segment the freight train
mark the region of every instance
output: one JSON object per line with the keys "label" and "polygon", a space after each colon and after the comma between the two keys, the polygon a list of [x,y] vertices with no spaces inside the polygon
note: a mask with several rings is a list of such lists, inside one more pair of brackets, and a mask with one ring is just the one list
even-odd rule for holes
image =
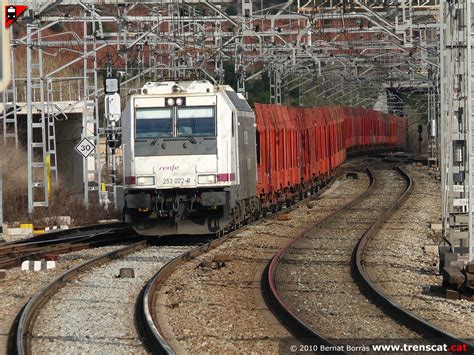
{"label": "freight train", "polygon": [[403,118],[360,108],[334,107],[292,108],[279,105],[257,104],[253,111],[244,96],[225,85],[217,85],[202,81],[171,81],[146,83],[139,94],[131,96],[122,115],[125,181],[124,221],[132,224],[135,230],[143,235],[196,234],[219,234],[289,205],[307,195],[316,192],[330,177],[350,152],[366,152],[382,149],[398,150],[404,148],[406,143],[406,122]]}

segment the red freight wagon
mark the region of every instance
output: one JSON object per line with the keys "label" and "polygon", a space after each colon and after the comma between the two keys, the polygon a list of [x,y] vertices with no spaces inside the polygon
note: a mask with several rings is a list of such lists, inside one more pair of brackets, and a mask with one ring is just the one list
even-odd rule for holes
{"label": "red freight wagon", "polygon": [[278,105],[255,104],[257,128],[257,155],[258,193],[265,208],[279,209],[283,203],[290,203],[295,196],[315,191],[342,163],[348,153],[364,152],[377,149],[395,149],[404,148],[406,143],[406,122],[403,118],[385,114],[377,111],[360,108],[340,107],[290,108]]}

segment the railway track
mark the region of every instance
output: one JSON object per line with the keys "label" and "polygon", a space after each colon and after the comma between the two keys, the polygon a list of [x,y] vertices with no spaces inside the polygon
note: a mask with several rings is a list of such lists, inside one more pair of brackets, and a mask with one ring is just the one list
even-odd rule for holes
{"label": "railway track", "polygon": [[[163,335],[156,317],[156,291],[177,266],[215,248],[233,236],[234,232],[223,237],[198,247],[187,245],[186,250],[172,250],[164,251],[162,246],[152,252],[144,240],[90,261],[60,276],[32,299],[22,313],[17,334],[15,334],[16,347],[19,353],[29,353],[41,351],[67,351],[72,348],[64,345],[74,343],[79,351],[120,351],[133,352],[142,351],[141,337],[147,349],[154,353],[159,352],[173,353],[173,349]],[[127,258],[136,259],[144,258],[158,260],[157,264],[147,270],[133,287],[132,296],[127,300],[128,313],[111,311],[112,307],[108,307],[107,317],[116,321],[135,318],[135,324],[129,322],[126,331],[118,329],[116,335],[108,336],[113,326],[102,321],[96,322],[98,328],[89,327],[85,333],[80,330],[85,327],[84,320],[77,322],[78,329],[73,329],[67,325],[71,322],[58,323],[58,329],[66,329],[67,333],[48,334],[44,331],[35,330],[35,327],[51,323],[51,319],[58,318],[72,310],[65,302],[62,306],[52,306],[56,299],[95,304],[99,299],[74,299],[74,294],[88,294],[88,286],[81,292],[77,287],[78,280],[84,280],[85,272],[101,270],[106,264],[122,261]],[[354,252],[354,277],[358,280],[364,280],[364,275],[370,281],[364,270],[364,251],[371,238],[382,224],[396,209],[408,195],[410,183],[407,188],[393,194],[395,199],[386,197],[389,208],[384,208],[383,215],[372,209],[377,216],[364,231],[362,238]],[[299,318],[284,301],[279,293],[275,294],[291,316],[279,314],[281,318],[287,318],[284,322],[298,338],[316,340],[317,344],[334,345],[333,341],[323,334],[316,333],[308,322]],[[377,180],[369,172],[371,183],[367,191],[323,220],[319,225],[330,224],[331,220],[347,210],[354,210],[360,203],[368,207],[372,204],[363,201],[373,195],[381,195],[375,191]],[[376,304],[380,307],[387,308],[379,298],[386,297],[378,290],[376,285],[357,286],[363,290],[364,296],[377,299]],[[432,337],[447,333],[426,333],[419,329],[413,335],[414,340],[425,336]],[[112,270],[118,271],[119,265],[108,267],[108,276]],[[87,312],[89,321],[95,316],[94,312],[89,313],[83,308],[81,312]],[[57,309],[56,316],[52,317],[45,312]],[[389,315],[396,317],[397,310],[391,309]],[[310,231],[301,234],[300,239],[306,238]],[[113,298],[112,304],[125,295]],[[72,289],[67,293],[59,294],[68,288]],[[264,275],[271,275],[269,267]],[[142,251],[150,255],[139,256]],[[280,257],[280,261],[285,258],[284,252]],[[452,341],[461,341],[453,336]],[[403,330],[399,334],[409,335]],[[91,280],[81,282],[91,284]],[[269,298],[270,287],[266,291]],[[272,279],[275,284],[276,273]],[[402,317],[396,321],[405,321]],[[136,269],[142,268],[136,264]]]}
{"label": "railway track", "polygon": [[[369,278],[364,267],[364,256],[365,248],[377,231],[407,197],[411,191],[412,183],[411,179],[403,170],[398,169],[399,174],[404,177],[405,186],[390,190],[386,189],[388,181],[393,178],[389,172],[382,170],[371,172],[371,183],[366,192],[360,195],[339,210],[306,231],[279,251],[267,266],[262,279],[262,287],[267,302],[277,316],[292,334],[303,342],[315,345],[335,346],[346,339],[383,339],[389,337],[403,339],[442,339],[454,344],[465,344],[471,351],[473,346],[439,329],[402,308],[390,298],[385,295]],[[310,250],[316,256],[309,257]],[[300,272],[295,272],[294,265]],[[372,208],[377,205],[379,210]]]}
{"label": "railway track", "polygon": [[[139,337],[135,330],[134,317],[135,301],[144,283],[164,264],[197,244],[202,243],[204,238],[187,239],[164,238],[152,243],[142,240],[82,263],[59,276],[33,296],[20,314],[17,326],[11,334],[11,349],[20,354],[28,354],[42,352],[67,353],[73,350],[83,352],[127,352],[132,353],[144,351]],[[116,278],[120,268],[133,268],[135,274],[133,278]]]}
{"label": "railway track", "polygon": [[10,243],[5,243],[0,245],[0,268],[6,269],[20,265],[23,260],[40,260],[50,255],[57,255],[85,249],[126,242],[132,238],[136,238],[137,234],[130,227],[116,223],[109,226],[90,226],[86,228],[82,228],[58,232],[51,235],[45,235]]}
{"label": "railway track", "polygon": [[138,300],[137,317],[140,330],[143,338],[148,349],[153,353],[162,353],[175,354],[171,346],[163,335],[156,317],[157,313],[155,307],[157,302],[156,298],[157,294],[156,290],[177,267],[183,263],[192,259],[222,244],[237,232],[232,232],[207,244],[198,247],[171,260],[158,271],[148,282],[143,289]]}
{"label": "railway track", "polygon": [[[163,287],[169,282],[168,279],[175,271],[188,262],[198,259],[209,252],[215,252],[216,249],[228,241],[231,245],[235,242],[240,245],[237,239],[233,241],[229,241],[232,237],[241,238],[237,235],[244,230],[239,229],[207,244],[199,247],[176,258],[163,267],[147,284],[143,289],[140,297],[138,313],[138,317],[141,325],[140,330],[144,339],[148,349],[154,353],[164,353],[173,354],[176,348],[184,351],[176,341],[170,337],[169,329],[165,331],[161,328],[161,311],[156,308],[164,301],[158,299],[158,290]],[[289,211],[299,207],[303,204],[325,192],[330,185],[328,185],[316,195],[298,202],[290,208],[272,215],[277,220],[279,215],[288,213]],[[354,167],[349,163],[347,168],[339,173],[353,172]],[[228,272],[236,272],[231,266]],[[351,179],[357,174],[351,173]],[[360,162],[356,166],[360,170]],[[253,223],[248,227],[253,228]],[[233,279],[232,285],[236,286]],[[332,209],[329,204],[327,208]],[[271,246],[264,246],[265,249]],[[226,247],[223,252],[226,253]],[[169,325],[164,326],[169,328]]]}
{"label": "railway track", "polygon": [[[77,334],[69,328],[69,335],[61,334],[52,335],[40,334],[35,330],[35,325],[43,323],[51,323],[51,317],[47,317],[44,322],[39,318],[46,308],[54,303],[54,298],[60,298],[59,293],[75,283],[87,273],[115,261],[123,259],[147,249],[147,242],[143,240],[133,244],[87,261],[65,272],[44,287],[32,297],[19,316],[17,324],[10,334],[9,347],[12,352],[23,354],[46,350],[39,347],[35,348],[34,343],[38,341],[59,342],[78,341],[77,337],[81,330],[76,328]],[[160,272],[153,277],[142,291],[136,306],[136,323],[146,341],[148,348],[153,350],[157,348],[152,336],[153,328],[153,322],[144,311],[149,304],[148,299],[152,299],[153,288],[159,279],[158,275],[163,275],[179,260],[186,260],[222,243],[236,232],[231,232],[223,237],[188,252],[181,249],[160,260],[154,266],[154,270],[160,269]],[[66,240],[76,242],[79,249],[87,238],[97,237],[97,233],[85,236],[52,239],[44,242],[44,249],[40,252],[51,251],[51,246],[59,245]],[[40,242],[31,242],[29,250],[28,244],[15,246],[19,258],[32,254],[32,248],[38,248]],[[115,233],[118,239],[127,237],[127,233],[132,233],[128,228],[119,228],[119,229],[103,231],[99,233],[109,237]],[[68,301],[74,294],[82,294],[76,291],[61,298]],[[134,345],[126,351],[137,351],[138,336]],[[70,252],[72,242],[60,247]],[[71,307],[62,307],[63,313],[71,312]],[[192,245],[198,244],[199,238],[193,237]],[[48,351],[69,350],[66,348],[53,348]],[[94,338],[93,332],[83,337],[89,339]],[[68,329],[68,325],[58,325],[58,329]],[[53,319],[63,320],[59,312]],[[134,231],[129,237],[137,238]],[[136,288],[135,298],[141,289]],[[102,329],[111,330],[106,326],[101,325]],[[277,215],[290,209],[273,214]],[[108,317],[112,319],[119,319],[119,317]],[[90,351],[90,348],[85,348],[84,351]],[[184,239],[180,236],[180,243]],[[38,251],[33,250],[36,256]],[[165,264],[164,269],[159,268]],[[326,187],[319,192],[324,192]],[[161,238],[160,243],[165,239]]]}

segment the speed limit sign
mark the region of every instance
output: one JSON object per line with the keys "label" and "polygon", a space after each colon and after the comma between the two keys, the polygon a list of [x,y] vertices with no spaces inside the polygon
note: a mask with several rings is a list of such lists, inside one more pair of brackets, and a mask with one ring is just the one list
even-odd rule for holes
{"label": "speed limit sign", "polygon": [[86,158],[95,150],[95,146],[91,141],[86,138],[84,138],[75,146],[75,150],[81,154],[84,158]]}

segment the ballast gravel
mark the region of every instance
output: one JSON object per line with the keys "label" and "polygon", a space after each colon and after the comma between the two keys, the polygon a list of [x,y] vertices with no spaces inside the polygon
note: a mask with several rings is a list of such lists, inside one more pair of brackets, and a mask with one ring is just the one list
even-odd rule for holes
{"label": "ballast gravel", "polygon": [[69,253],[62,254],[56,264],[56,268],[47,270],[35,271],[23,271],[18,267],[7,270],[6,278],[0,281],[0,353],[7,353],[7,344],[9,332],[17,315],[21,309],[28,301],[41,287],[69,269],[95,257],[115,250],[124,246],[122,245],[116,245],[112,246],[100,247],[92,249],[86,249]]}
{"label": "ballast gravel", "polygon": [[418,338],[417,334],[395,321],[367,299],[361,292],[351,273],[351,262],[353,251],[362,235],[379,216],[386,209],[397,200],[406,187],[405,181],[394,169],[374,169],[375,184],[372,190],[364,199],[332,217],[297,241],[287,252],[277,270],[276,280],[277,288],[283,300],[292,311],[318,333],[327,338],[352,339]]}
{"label": "ballast gravel", "polygon": [[469,339],[474,337],[474,303],[466,300],[450,300],[445,298],[440,294],[430,290],[442,287],[442,278],[438,271],[438,254],[426,252],[426,246],[436,246],[439,241],[430,230],[430,223],[440,223],[441,205],[440,183],[435,172],[431,171],[426,167],[411,165],[407,169],[415,182],[414,189],[411,195],[401,207],[386,223],[369,244],[366,253],[366,266],[372,279],[383,292],[396,300],[400,305],[442,329],[458,337]]}
{"label": "ballast gravel", "polygon": [[[190,246],[152,246],[107,263],[89,270],[60,289],[53,296],[41,310],[33,330],[32,339],[32,353],[101,353],[116,354],[145,353],[144,348],[136,331],[134,321],[135,303],[138,295],[145,284],[165,263],[190,249]],[[135,278],[117,278],[120,268],[134,268]]]}
{"label": "ballast gravel", "polygon": [[[289,213],[283,220],[273,219],[266,219],[245,228],[220,246],[180,266],[173,272],[159,291],[157,299],[157,317],[162,331],[177,353],[278,353],[280,339],[289,335],[268,310],[260,292],[260,278],[265,266],[280,247],[316,221],[332,212],[366,189],[368,185],[368,179],[365,173],[359,173],[359,180],[344,178],[336,180],[333,185],[316,200],[302,205]],[[199,266],[213,260],[215,255],[225,255],[229,259],[221,269],[215,269]]]}

